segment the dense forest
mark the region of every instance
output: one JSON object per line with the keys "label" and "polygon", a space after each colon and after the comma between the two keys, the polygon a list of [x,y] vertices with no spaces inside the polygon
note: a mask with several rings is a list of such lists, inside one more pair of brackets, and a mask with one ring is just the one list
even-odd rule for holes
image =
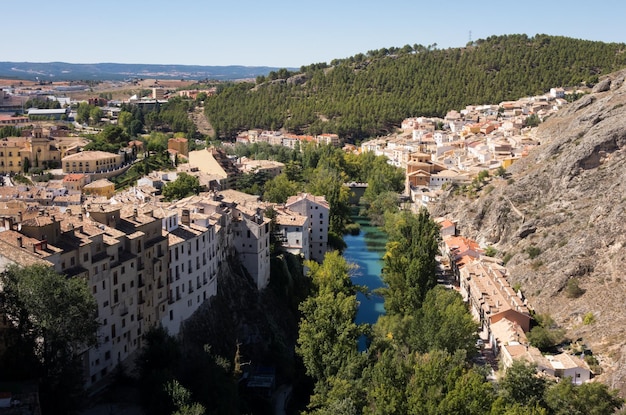
{"label": "dense forest", "polygon": [[221,87],[218,94],[205,101],[205,112],[219,138],[232,139],[239,131],[254,128],[277,130],[282,128],[295,133],[338,133],[342,138],[354,141],[389,132],[405,118],[412,116],[443,116],[447,111],[473,104],[496,103],[546,91],[553,87],[592,85],[597,82],[599,76],[626,66],[626,44],[607,43],[544,35],[505,35],[474,41],[463,48],[437,49],[435,44],[427,47],[417,45],[375,50],[344,59],[302,67],[298,73],[283,70],[258,77],[256,83],[235,83]]}

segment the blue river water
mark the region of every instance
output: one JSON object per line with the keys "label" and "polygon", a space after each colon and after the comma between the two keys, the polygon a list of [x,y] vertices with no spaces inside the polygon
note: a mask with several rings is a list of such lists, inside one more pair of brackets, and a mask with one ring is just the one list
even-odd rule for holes
{"label": "blue river water", "polygon": [[348,262],[355,264],[357,268],[353,271],[352,282],[356,285],[367,287],[370,293],[367,297],[361,293],[357,293],[357,299],[360,303],[356,319],[356,323],[375,323],[380,315],[385,313],[383,298],[379,295],[372,293],[374,289],[384,286],[381,276],[381,272],[383,263],[382,258],[385,252],[387,237],[385,233],[370,225],[369,218],[355,216],[351,218],[361,226],[361,231],[359,235],[344,235],[344,241],[348,245],[342,254]]}

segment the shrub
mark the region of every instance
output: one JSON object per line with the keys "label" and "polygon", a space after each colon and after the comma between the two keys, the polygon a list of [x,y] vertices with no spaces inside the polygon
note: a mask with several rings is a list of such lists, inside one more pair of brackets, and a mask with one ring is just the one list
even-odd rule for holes
{"label": "shrub", "polygon": [[537,261],[533,261],[530,266],[531,266],[531,269],[535,271],[539,269],[543,264],[543,261],[539,260],[535,260]]}
{"label": "shrub", "polygon": [[526,250],[526,252],[528,255],[530,259],[534,259],[541,254],[541,248],[534,246],[529,246]]}
{"label": "shrub", "polygon": [[510,253],[506,253],[503,258],[503,264],[506,265],[514,255],[515,254]]}
{"label": "shrub", "polygon": [[567,281],[565,292],[567,297],[570,298],[577,298],[583,295],[585,291],[585,290],[580,287],[577,278],[572,278]]}
{"label": "shrub", "polygon": [[490,245],[485,250],[485,255],[489,257],[494,257],[497,253],[498,252],[494,247]]}
{"label": "shrub", "polygon": [[589,312],[585,314],[583,318],[583,324],[585,325],[589,325],[594,323],[595,321],[595,317],[593,313],[591,312]]}
{"label": "shrub", "polygon": [[355,235],[353,236],[359,235],[360,231],[360,225],[357,223],[350,223],[345,226],[345,230],[346,234]]}

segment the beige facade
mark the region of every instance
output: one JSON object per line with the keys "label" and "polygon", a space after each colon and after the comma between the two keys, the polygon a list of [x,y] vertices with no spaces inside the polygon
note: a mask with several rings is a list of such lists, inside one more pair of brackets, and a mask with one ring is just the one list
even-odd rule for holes
{"label": "beige facade", "polygon": [[124,156],[120,154],[116,154],[100,151],[85,151],[67,156],[62,159],[62,167],[64,173],[97,173],[115,170],[121,167],[124,161]]}
{"label": "beige facade", "polygon": [[172,138],[168,140],[168,150],[173,150],[177,152],[177,154],[187,157],[189,156],[189,149],[188,140],[183,137],[175,137],[177,138]]}
{"label": "beige facade", "polygon": [[87,195],[102,196],[107,198],[111,198],[115,193],[115,184],[106,179],[100,179],[88,184],[83,187],[83,192]]}
{"label": "beige facade", "polygon": [[223,150],[215,148],[208,148],[206,149],[189,152],[189,166],[192,171],[195,170],[213,176],[218,177],[220,182],[221,190],[233,188],[237,178],[241,174],[233,162],[231,161]]}
{"label": "beige facade", "polygon": [[0,140],[0,174],[15,173],[19,173],[23,172],[25,168],[32,168],[37,167],[46,169],[57,167],[61,160],[61,156],[62,152],[59,148],[59,140],[48,137],[43,129],[36,128],[31,131],[29,136],[21,137],[8,137]]}

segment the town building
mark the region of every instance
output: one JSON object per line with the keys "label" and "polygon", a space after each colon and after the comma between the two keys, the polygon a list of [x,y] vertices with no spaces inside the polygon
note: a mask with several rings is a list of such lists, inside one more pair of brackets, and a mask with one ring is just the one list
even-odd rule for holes
{"label": "town building", "polygon": [[268,178],[273,178],[281,174],[284,170],[285,164],[276,161],[266,160],[254,160],[244,157],[238,160],[237,167],[244,173],[259,173],[266,174]]}
{"label": "town building", "polygon": [[186,158],[189,154],[189,149],[188,140],[183,137],[177,137],[168,139],[168,150],[175,151],[175,154],[183,156]]}
{"label": "town building", "polygon": [[117,154],[100,151],[84,151],[82,152],[66,156],[62,159],[62,168],[64,173],[85,173],[90,174],[112,172],[121,168],[124,163],[124,156],[121,154]]}
{"label": "town building", "polygon": [[274,210],[276,215],[275,220],[275,224],[276,228],[274,232],[274,236],[280,243],[282,249],[294,255],[301,255],[303,259],[311,259],[310,248],[310,230],[309,217],[282,207],[277,206]]}
{"label": "town building", "polygon": [[223,150],[213,147],[205,149],[193,151],[189,152],[189,170],[201,172],[219,179],[219,189],[213,190],[221,190],[233,188],[237,179],[241,173],[234,163],[226,154]]}
{"label": "town building", "polygon": [[315,196],[308,193],[299,193],[298,195],[290,197],[285,204],[285,207],[292,211],[309,218],[310,233],[309,234],[309,246],[311,259],[321,264],[328,249],[329,211],[329,205],[324,196]]}

